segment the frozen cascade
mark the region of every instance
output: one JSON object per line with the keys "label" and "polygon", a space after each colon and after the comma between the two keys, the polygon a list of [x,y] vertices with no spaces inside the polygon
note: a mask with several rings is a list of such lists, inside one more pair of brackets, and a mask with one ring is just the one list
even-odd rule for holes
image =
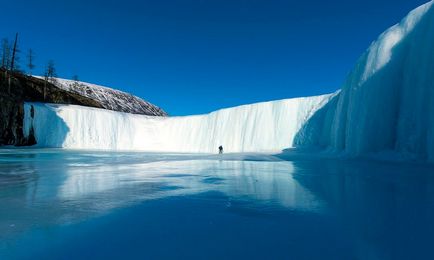
{"label": "frozen cascade", "polygon": [[[192,152],[215,152],[218,146],[222,145],[227,152],[279,151],[293,146],[294,137],[301,127],[314,113],[328,102],[333,95],[324,95],[315,97],[290,99],[247,105],[221,110],[205,115],[178,117],[156,117],[124,113],[72,105],[62,105],[35,103],[25,103],[24,131],[27,136],[32,129],[39,147],[58,147],[78,149],[140,150],[151,151]],[[34,109],[34,118],[30,117],[32,105]]]}
{"label": "frozen cascade", "polygon": [[[296,138],[297,145],[311,145],[327,147],[331,150],[356,155],[389,151],[409,157],[414,157],[433,162],[434,158],[434,14],[433,1],[417,8],[411,12],[398,24],[385,31],[369,48],[362,56],[342,87],[341,94],[318,115],[313,117],[303,128]],[[320,135],[311,135],[318,131],[319,127],[324,133]]]}
{"label": "frozen cascade", "polygon": [[[190,152],[215,152],[218,145],[223,145],[226,151],[239,152],[277,151],[296,146],[319,146],[331,151],[355,156],[367,154],[389,153],[434,162],[434,10],[432,1],[413,10],[401,22],[385,31],[360,58],[355,67],[346,80],[341,90],[332,95],[267,102],[220,110],[207,115],[165,118],[134,115],[74,106],[39,104],[26,104],[24,131],[28,134],[32,126],[39,146],[96,149],[109,149]],[[31,105],[35,106],[35,119],[30,117],[30,109]]]}

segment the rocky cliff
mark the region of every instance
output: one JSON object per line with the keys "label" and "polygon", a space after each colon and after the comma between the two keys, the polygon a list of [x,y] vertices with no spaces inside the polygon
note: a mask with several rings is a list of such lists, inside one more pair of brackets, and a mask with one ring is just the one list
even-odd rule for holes
{"label": "rocky cliff", "polygon": [[[100,108],[106,108],[105,104],[99,100],[93,99],[75,92],[58,87],[55,82],[48,82],[42,79],[24,75],[20,73],[16,73],[0,69],[0,145],[15,145],[19,146],[26,145],[32,145],[35,141],[31,134],[28,138],[24,138],[22,128],[23,128],[24,108],[23,109],[24,102],[38,102],[62,104],[72,104]],[[156,108],[153,113],[147,113],[147,111],[134,111],[138,113],[150,115],[157,115],[166,116],[165,112],[149,103],[149,105]],[[123,112],[127,111],[117,110]]]}

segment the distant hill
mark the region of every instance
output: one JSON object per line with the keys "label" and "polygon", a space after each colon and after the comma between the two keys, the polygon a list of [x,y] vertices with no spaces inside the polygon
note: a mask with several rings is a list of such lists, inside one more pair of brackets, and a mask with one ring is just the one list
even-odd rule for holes
{"label": "distant hill", "polygon": [[106,87],[84,82],[57,78],[53,80],[53,84],[61,89],[68,91],[68,92],[77,94],[81,96],[89,98],[96,101],[101,104],[103,108],[110,110],[136,114],[140,114],[156,116],[167,116],[167,113],[160,108],[136,96],[121,91]]}
{"label": "distant hill", "polygon": [[32,144],[33,140],[28,140],[23,137],[22,128],[24,113],[24,102],[36,102],[62,104],[71,104],[112,110],[122,112],[154,116],[167,116],[167,113],[158,107],[135,96],[119,91],[82,82],[77,82],[60,79],[53,79],[48,82],[40,78],[0,69],[0,145],[25,145]]}

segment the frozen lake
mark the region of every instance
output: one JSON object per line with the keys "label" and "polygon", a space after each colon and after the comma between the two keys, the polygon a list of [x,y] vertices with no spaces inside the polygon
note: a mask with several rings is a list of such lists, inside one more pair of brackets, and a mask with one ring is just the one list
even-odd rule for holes
{"label": "frozen lake", "polygon": [[4,150],[0,151],[0,259],[69,259],[122,258],[245,259],[434,259],[434,169],[423,165],[396,163],[295,158],[283,160],[278,157],[257,154],[217,155],[189,155],[138,153],[85,152],[42,149]]}

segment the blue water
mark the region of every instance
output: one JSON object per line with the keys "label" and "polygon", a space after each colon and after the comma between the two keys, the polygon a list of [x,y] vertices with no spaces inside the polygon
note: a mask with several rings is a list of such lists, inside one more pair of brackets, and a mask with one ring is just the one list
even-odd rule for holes
{"label": "blue water", "polygon": [[277,157],[262,155],[238,155],[208,156],[167,154],[88,152],[52,150],[15,150],[0,150],[0,259],[242,259],[434,259],[434,170],[429,166],[412,164],[322,159],[306,159],[298,158],[282,160]]}

